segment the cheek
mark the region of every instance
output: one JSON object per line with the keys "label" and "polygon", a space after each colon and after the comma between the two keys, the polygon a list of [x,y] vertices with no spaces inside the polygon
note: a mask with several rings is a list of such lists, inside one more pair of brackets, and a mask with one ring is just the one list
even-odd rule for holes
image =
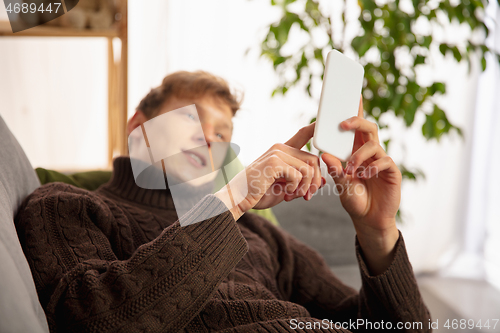
{"label": "cheek", "polygon": [[220,140],[220,141],[229,143],[229,141],[230,143],[232,139],[232,135],[229,131],[229,133],[223,132],[220,133],[223,134],[223,138],[221,139]]}
{"label": "cheek", "polygon": [[186,127],[173,129],[173,130],[164,136],[165,140],[170,148],[170,150],[189,149],[202,145],[199,140],[204,138],[203,132],[191,126]]}

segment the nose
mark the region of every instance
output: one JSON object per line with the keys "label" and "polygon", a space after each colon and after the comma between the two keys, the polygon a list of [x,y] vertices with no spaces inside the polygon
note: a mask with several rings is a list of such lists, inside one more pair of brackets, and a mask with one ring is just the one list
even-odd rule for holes
{"label": "nose", "polygon": [[208,123],[202,123],[202,127],[204,134],[205,139],[207,143],[213,142],[217,141],[217,139],[214,127],[212,124]]}
{"label": "nose", "polygon": [[197,143],[201,145],[203,145],[206,143],[210,144],[210,142],[213,142],[217,140],[217,139],[213,125],[206,123],[202,123],[202,131],[204,132],[197,132],[193,138],[193,140]]}

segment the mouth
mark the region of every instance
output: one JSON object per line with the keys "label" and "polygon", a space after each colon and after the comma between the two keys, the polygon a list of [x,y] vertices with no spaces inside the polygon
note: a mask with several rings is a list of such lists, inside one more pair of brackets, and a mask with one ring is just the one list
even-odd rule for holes
{"label": "mouth", "polygon": [[202,168],[206,166],[206,158],[200,154],[192,151],[193,150],[183,150],[182,152],[185,154],[189,162],[193,165],[198,168]]}

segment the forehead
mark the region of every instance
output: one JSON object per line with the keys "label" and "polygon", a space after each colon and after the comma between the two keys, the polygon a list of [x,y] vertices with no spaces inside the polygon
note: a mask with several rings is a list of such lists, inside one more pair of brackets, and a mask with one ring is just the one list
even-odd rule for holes
{"label": "forehead", "polygon": [[188,105],[195,104],[198,113],[201,118],[206,118],[203,120],[211,120],[222,126],[232,128],[232,120],[233,114],[231,108],[227,104],[212,97],[201,97],[203,98],[192,99],[170,98],[162,107],[160,113],[163,113],[177,109]]}

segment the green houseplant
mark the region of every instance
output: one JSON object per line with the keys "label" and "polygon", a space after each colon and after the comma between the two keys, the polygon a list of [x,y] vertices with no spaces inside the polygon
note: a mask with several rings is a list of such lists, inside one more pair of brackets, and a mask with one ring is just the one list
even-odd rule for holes
{"label": "green houseplant", "polygon": [[[363,91],[365,112],[383,129],[391,126],[380,121],[383,113],[391,113],[403,119],[406,126],[411,128],[418,113],[425,113],[425,121],[421,128],[422,134],[427,140],[439,140],[442,136],[454,131],[463,137],[461,129],[450,122],[447,116],[448,110],[436,103],[435,97],[446,93],[446,85],[442,82],[434,82],[424,86],[418,83],[418,67],[427,65],[433,49],[438,49],[443,56],[451,54],[456,62],[467,62],[470,70],[472,63],[479,60],[483,71],[486,67],[485,53],[493,52],[500,62],[500,56],[484,44],[490,30],[485,23],[485,7],[488,2],[479,0],[449,1],[409,0],[405,1],[395,0],[376,1],[370,0],[358,0],[359,16],[356,20],[346,20],[346,0],[343,1],[343,8],[341,16],[342,34],[334,34],[331,14],[327,14],[318,0],[271,0],[271,5],[281,8],[281,18],[267,27],[267,34],[260,44],[261,56],[271,60],[275,71],[279,77],[280,83],[273,92],[273,96],[277,94],[286,95],[290,88],[297,86],[303,86],[308,97],[318,99],[311,92],[311,87],[315,82],[321,82],[323,78],[325,55],[332,47],[342,52],[353,52],[365,68],[365,79]],[[460,43],[453,43],[436,37],[433,32],[437,27],[445,28],[452,25],[468,27],[468,33]],[[283,48],[288,41],[293,26],[309,36],[309,40],[296,52],[289,54],[283,52]],[[425,176],[420,170],[408,167],[403,163],[399,165],[404,179],[416,180],[420,176]],[[359,35],[349,40],[345,32],[350,24],[359,24]],[[313,34],[326,34],[326,43],[320,44],[314,42]],[[411,64],[405,67],[400,65],[398,61],[402,54],[411,59]],[[430,27],[427,31],[418,28],[418,24]],[[390,137],[384,144],[387,151],[391,141]]]}

